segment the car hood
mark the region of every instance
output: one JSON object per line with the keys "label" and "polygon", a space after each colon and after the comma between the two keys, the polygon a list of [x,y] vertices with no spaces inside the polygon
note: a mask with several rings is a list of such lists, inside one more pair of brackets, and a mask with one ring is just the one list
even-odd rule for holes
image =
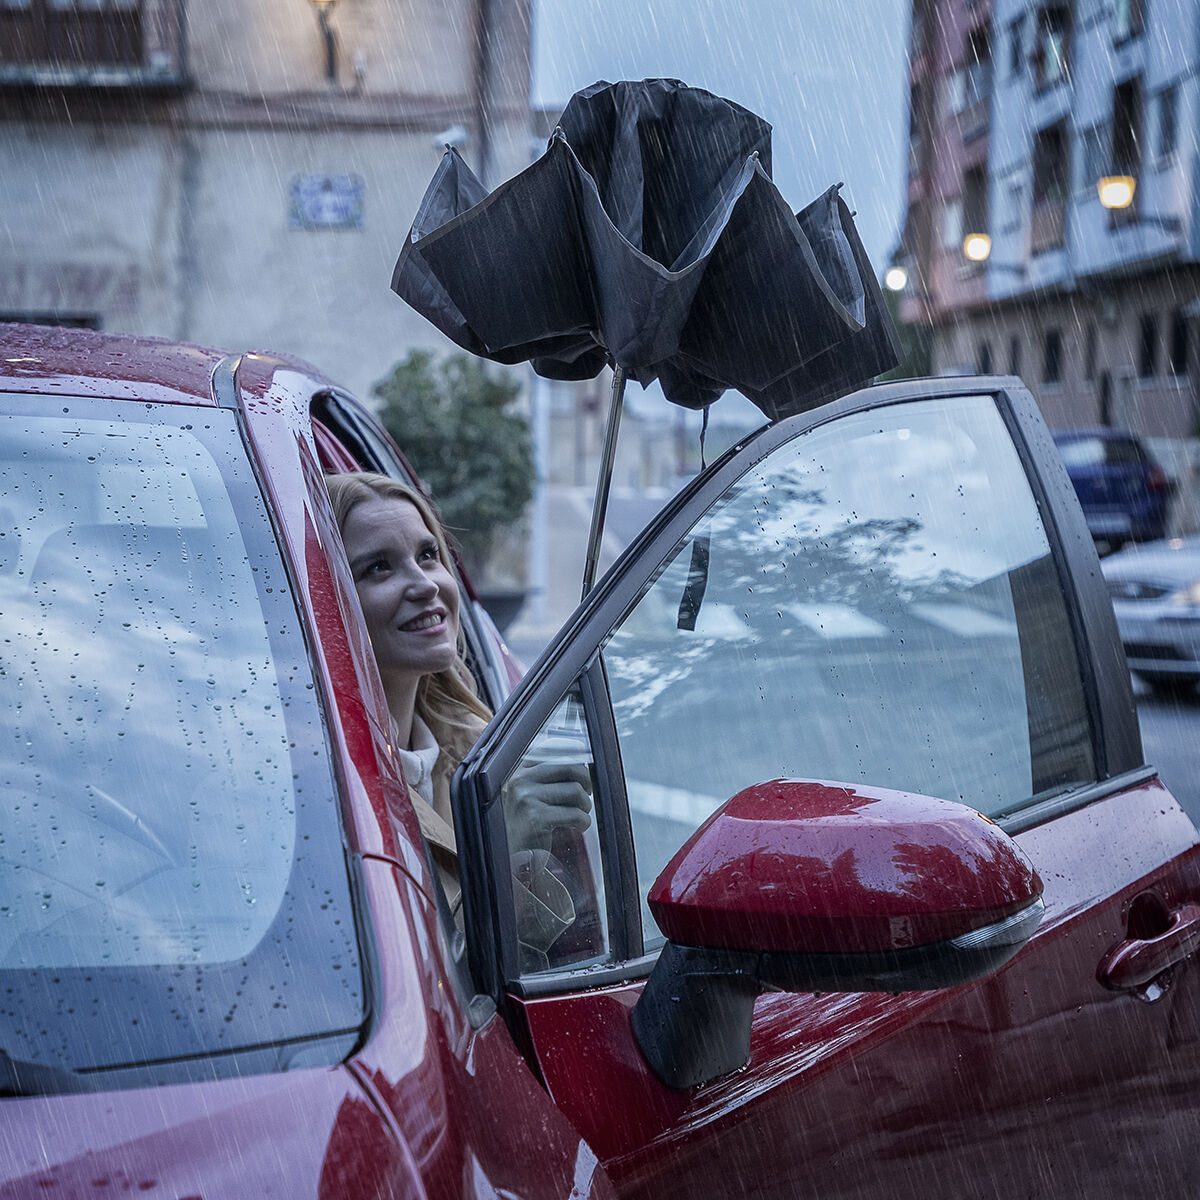
{"label": "car hood", "polygon": [[80,1198],[132,1194],[168,1198],[275,1197],[279,1198],[373,1196],[382,1183],[399,1187],[383,1194],[409,1194],[408,1159],[348,1070],[335,1067],[164,1088],[0,1100],[0,1200],[40,1195]]}
{"label": "car hood", "polygon": [[1101,561],[1101,569],[1106,579],[1115,580],[1133,579],[1158,582],[1166,586],[1183,587],[1200,578],[1200,535],[1186,538],[1162,540],[1139,545],[1110,556]]}

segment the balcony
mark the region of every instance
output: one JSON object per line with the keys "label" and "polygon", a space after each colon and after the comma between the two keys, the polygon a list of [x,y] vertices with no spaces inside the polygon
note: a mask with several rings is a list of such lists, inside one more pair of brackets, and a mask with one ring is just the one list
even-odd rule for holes
{"label": "balcony", "polygon": [[1030,252],[1035,255],[1062,246],[1065,240],[1066,203],[1062,201],[1047,201],[1035,203],[1032,214],[1030,241]]}
{"label": "balcony", "polygon": [[60,0],[29,0],[22,6],[0,5],[0,88],[178,88],[185,83],[184,38],[185,0],[94,0],[86,9]]}

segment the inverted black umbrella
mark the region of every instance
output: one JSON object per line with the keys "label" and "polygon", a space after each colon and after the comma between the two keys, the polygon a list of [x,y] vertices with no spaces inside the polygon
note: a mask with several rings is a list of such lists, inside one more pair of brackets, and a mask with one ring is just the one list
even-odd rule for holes
{"label": "inverted black umbrella", "polygon": [[[392,275],[392,289],[450,338],[469,352],[506,364],[531,360],[536,373],[555,379],[590,379],[610,364],[614,369],[613,407],[603,459],[610,465],[625,376],[647,385],[657,377],[668,400],[690,408],[705,408],[731,387],[745,394],[770,420],[804,410],[864,384],[900,361],[896,334],[850,212],[836,185],[795,215],[770,178],[770,124],[737,104],[670,79],[595,84],[573,96],[540,159],[489,194],[450,146],[425,195]],[[589,549],[589,576],[602,524],[608,481],[603,466]]]}

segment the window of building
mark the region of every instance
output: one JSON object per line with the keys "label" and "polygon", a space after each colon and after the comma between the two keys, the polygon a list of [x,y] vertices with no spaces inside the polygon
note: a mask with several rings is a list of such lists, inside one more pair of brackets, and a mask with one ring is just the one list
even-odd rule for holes
{"label": "window of building", "polygon": [[1049,329],[1044,332],[1043,343],[1042,382],[1046,384],[1059,384],[1062,380],[1062,342],[1061,331],[1057,329]]}
{"label": "window of building", "polygon": [[989,229],[988,192],[986,166],[982,165],[964,171],[962,186],[962,237],[975,233],[987,233]]}
{"label": "window of building", "polygon": [[1139,320],[1138,373],[1139,377],[1145,379],[1154,377],[1157,372],[1158,346],[1158,319],[1155,313],[1144,313]]}
{"label": "window of building", "polygon": [[1098,342],[1097,329],[1095,323],[1088,323],[1085,337],[1084,370],[1084,379],[1088,381],[1094,380],[1095,376]]}
{"label": "window of building", "polygon": [[1112,144],[1111,168],[1113,174],[1139,175],[1141,163],[1141,128],[1142,124],[1141,79],[1133,78],[1116,87],[1113,94]]}
{"label": "window of building", "polygon": [[1009,373],[1015,376],[1020,376],[1021,370],[1021,341],[1019,336],[1014,334],[1010,339],[1009,348]]}
{"label": "window of building", "polygon": [[965,104],[968,108],[987,99],[991,89],[992,68],[990,30],[988,25],[984,24],[971,32],[967,40],[964,66]]}
{"label": "window of building", "polygon": [[0,65],[47,65],[61,67],[99,66],[137,66],[143,61],[143,0],[89,0],[77,3],[73,0],[0,0]]}
{"label": "window of building", "polygon": [[[1128,175],[1137,178],[1141,175],[1143,112],[1141,79],[1133,78],[1117,86],[1113,93],[1113,106],[1111,150],[1109,166],[1105,174]],[[1123,209],[1112,209],[1109,215],[1110,225],[1114,227],[1137,222],[1138,201],[1135,195],[1134,203]]]}
{"label": "window of building", "polygon": [[1189,341],[1189,319],[1183,309],[1175,309],[1171,315],[1169,351],[1169,367],[1171,375],[1178,378],[1188,375]]}
{"label": "window of building", "polygon": [[914,84],[910,91],[909,158],[909,176],[918,175],[922,169],[925,123],[923,105],[923,93],[919,84]]}
{"label": "window of building", "polygon": [[1024,64],[1023,42],[1024,38],[1024,16],[1011,21],[1007,30],[1008,60],[1008,74],[1010,78],[1014,78],[1021,74]]}
{"label": "window of building", "polygon": [[1178,85],[1173,85],[1160,92],[1158,99],[1158,125],[1157,156],[1159,160],[1165,160],[1173,155],[1177,147],[1178,137]]}
{"label": "window of building", "polygon": [[1079,132],[1080,152],[1079,157],[1080,163],[1075,192],[1081,196],[1095,197],[1097,181],[1110,172],[1112,137],[1112,124],[1108,120]]}
{"label": "window of building", "polygon": [[1033,207],[1031,237],[1031,251],[1035,254],[1063,244],[1065,235],[1065,205],[1069,171],[1069,139],[1066,120],[1038,132],[1034,142],[1033,165]]}
{"label": "window of building", "polygon": [[1137,36],[1143,31],[1143,0],[1113,0],[1113,41],[1120,42]]}
{"label": "window of building", "polygon": [[1069,141],[1066,122],[1062,121],[1038,132],[1035,137],[1033,161],[1033,201],[1035,206],[1043,204],[1062,204],[1066,198],[1068,151]]}
{"label": "window of building", "polygon": [[985,340],[980,343],[977,348],[976,359],[976,367],[977,373],[985,375],[992,373],[992,354],[990,342]]}
{"label": "window of building", "polygon": [[961,199],[955,199],[947,202],[943,209],[942,232],[942,245],[944,249],[961,251],[963,236],[963,205]]}
{"label": "window of building", "polygon": [[1020,229],[1027,209],[1026,187],[1022,173],[1019,169],[1011,172],[999,181],[996,191],[999,211],[995,215],[995,222],[1000,232],[1012,232]]}
{"label": "window of building", "polygon": [[1039,9],[1037,25],[1037,39],[1033,56],[1033,65],[1036,84],[1039,89],[1049,88],[1067,79],[1069,71],[1068,57],[1071,26],[1070,6],[1063,4],[1049,4]]}
{"label": "window of building", "polygon": [[959,114],[965,108],[965,74],[961,67],[954,70],[946,76],[946,111],[953,115]]}

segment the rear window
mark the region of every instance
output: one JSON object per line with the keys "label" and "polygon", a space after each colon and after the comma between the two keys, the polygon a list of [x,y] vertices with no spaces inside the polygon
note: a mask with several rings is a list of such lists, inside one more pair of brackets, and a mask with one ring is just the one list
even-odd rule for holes
{"label": "rear window", "polygon": [[1055,439],[1063,459],[1068,468],[1081,468],[1117,465],[1138,464],[1144,461],[1144,455],[1139,444],[1129,439],[1093,437]]}
{"label": "rear window", "polygon": [[126,1073],[126,1082],[143,1082],[148,1063],[157,1079],[286,1067],[293,1061],[335,1061],[347,1053],[365,1011],[348,876],[322,723],[290,588],[231,413],[56,402],[54,416],[29,413],[0,418],[0,602],[4,615],[0,655],[0,987],[0,1046],[14,1058],[69,1071]]}

